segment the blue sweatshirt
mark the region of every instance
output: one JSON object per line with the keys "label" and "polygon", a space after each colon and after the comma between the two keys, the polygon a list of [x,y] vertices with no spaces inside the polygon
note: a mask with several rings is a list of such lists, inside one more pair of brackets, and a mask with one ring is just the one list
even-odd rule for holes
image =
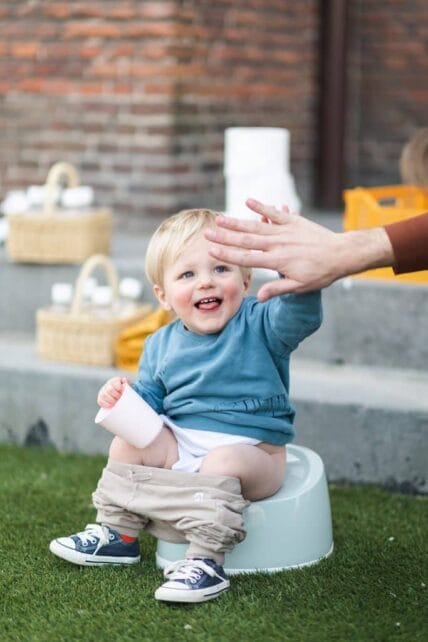
{"label": "blue sweatshirt", "polygon": [[158,413],[165,414],[180,427],[246,436],[278,445],[290,442],[294,436],[293,423],[295,412],[289,400],[289,364],[290,354],[304,338],[313,333],[320,325],[322,317],[320,291],[306,294],[276,297],[262,304],[254,297],[245,298],[236,314],[219,333],[200,335],[187,330],[179,320],[161,328],[147,339],[139,365],[138,380],[132,386]]}

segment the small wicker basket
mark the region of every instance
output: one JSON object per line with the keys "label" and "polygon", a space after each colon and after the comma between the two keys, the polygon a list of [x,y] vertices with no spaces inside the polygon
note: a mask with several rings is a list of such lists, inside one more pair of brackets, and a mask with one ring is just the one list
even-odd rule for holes
{"label": "small wicker basket", "polygon": [[7,242],[7,255],[12,262],[50,264],[72,264],[79,263],[96,253],[109,254],[112,226],[112,214],[108,208],[94,208],[84,211],[75,210],[69,213],[54,206],[54,196],[61,179],[65,178],[69,187],[76,187],[79,183],[79,176],[74,166],[63,162],[54,165],[49,172],[46,183],[46,194],[43,207],[39,212],[12,214],[8,215],[9,230]]}
{"label": "small wicker basket", "polygon": [[103,366],[110,366],[114,364],[114,348],[117,337],[124,328],[139,321],[151,312],[152,306],[148,304],[139,304],[130,312],[120,312],[104,316],[97,315],[92,309],[83,310],[83,294],[85,281],[95,269],[101,267],[105,272],[107,281],[113,291],[113,305],[120,309],[118,293],[118,277],[114,265],[109,258],[103,255],[94,255],[85,262],[76,281],[74,297],[69,311],[58,311],[48,308],[40,308],[36,314],[36,347],[39,355],[42,359],[58,361]]}

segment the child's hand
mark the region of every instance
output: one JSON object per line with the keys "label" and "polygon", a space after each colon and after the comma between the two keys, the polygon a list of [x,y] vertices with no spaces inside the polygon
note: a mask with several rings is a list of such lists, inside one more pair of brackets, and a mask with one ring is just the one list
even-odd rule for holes
{"label": "child's hand", "polygon": [[123,392],[125,384],[128,383],[126,378],[117,377],[113,377],[106,382],[102,387],[98,393],[97,402],[99,406],[105,408],[109,408],[115,405],[115,404],[120,398]]}

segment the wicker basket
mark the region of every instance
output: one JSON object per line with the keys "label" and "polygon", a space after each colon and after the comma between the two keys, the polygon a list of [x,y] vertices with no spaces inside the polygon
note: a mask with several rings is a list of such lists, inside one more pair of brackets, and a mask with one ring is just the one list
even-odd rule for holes
{"label": "wicker basket", "polygon": [[139,321],[151,312],[152,306],[148,304],[138,304],[131,313],[105,316],[96,315],[92,310],[83,310],[83,291],[86,280],[95,269],[101,267],[105,272],[108,283],[112,289],[113,295],[113,303],[119,307],[118,288],[118,279],[116,270],[110,259],[103,255],[94,255],[87,260],[82,267],[76,282],[75,291],[70,311],[58,311],[48,308],[41,308],[37,311],[36,320],[36,345],[38,354],[42,359],[102,366],[110,366],[114,364],[114,348],[117,337],[124,328]]}
{"label": "wicker basket", "polygon": [[112,227],[112,216],[110,210],[105,208],[97,208],[84,211],[75,210],[70,212],[56,208],[54,204],[54,195],[61,179],[65,178],[69,187],[76,187],[79,183],[79,177],[76,169],[70,164],[62,162],[54,165],[49,172],[46,183],[46,194],[43,207],[39,212],[15,214],[8,215],[9,230],[7,244],[7,251],[9,259],[14,262],[49,264],[69,264],[80,263],[92,255],[97,253],[108,254],[110,250],[110,243]]}

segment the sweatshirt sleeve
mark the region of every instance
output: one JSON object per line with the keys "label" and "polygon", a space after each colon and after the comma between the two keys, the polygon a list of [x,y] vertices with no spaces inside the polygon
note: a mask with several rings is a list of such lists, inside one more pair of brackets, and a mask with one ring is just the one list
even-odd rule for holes
{"label": "sweatshirt sleeve", "polygon": [[156,345],[153,340],[154,336],[150,336],[145,342],[143,353],[140,359],[138,370],[138,378],[132,385],[133,389],[158,413],[164,413],[163,402],[166,393],[165,388],[160,377],[156,373]]}
{"label": "sweatshirt sleeve", "polygon": [[261,313],[260,319],[261,329],[270,348],[274,353],[285,354],[294,350],[302,340],[314,333],[321,326],[322,318],[321,291],[314,291],[309,293],[299,294],[291,294],[275,297],[263,304],[259,304]]}
{"label": "sweatshirt sleeve", "polygon": [[395,274],[398,274],[428,269],[428,213],[384,226],[393,247],[395,258],[395,263],[393,267]]}

